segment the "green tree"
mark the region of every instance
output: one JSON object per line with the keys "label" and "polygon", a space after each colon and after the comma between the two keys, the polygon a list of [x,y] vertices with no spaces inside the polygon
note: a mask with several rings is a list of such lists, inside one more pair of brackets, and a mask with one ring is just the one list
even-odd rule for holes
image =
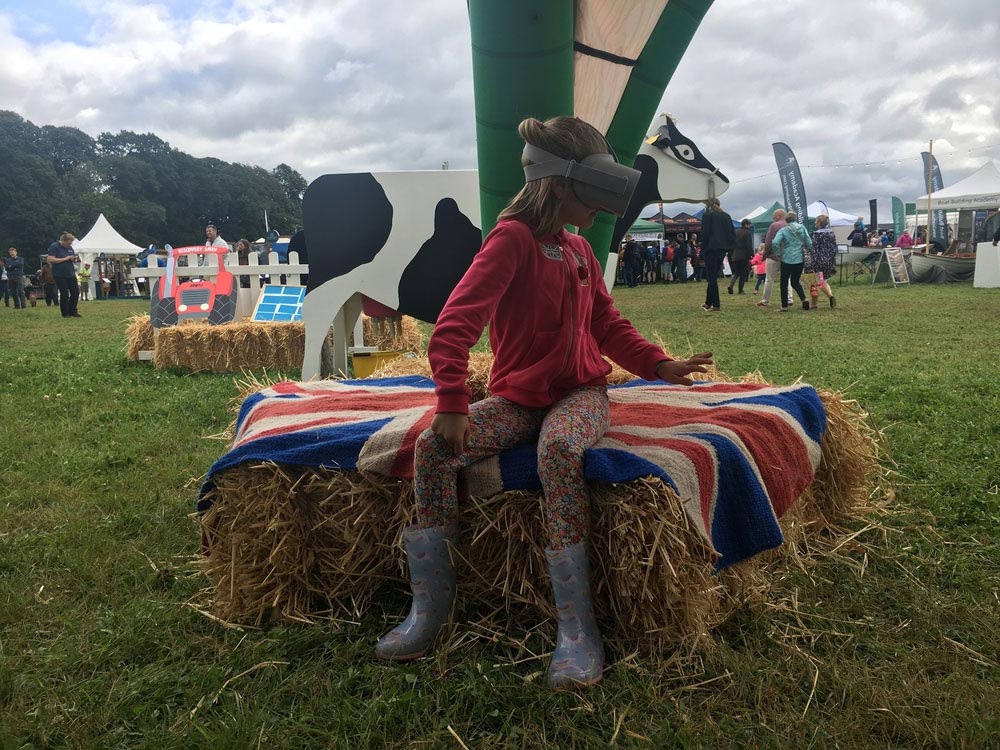
{"label": "green tree", "polygon": [[284,194],[291,203],[301,202],[303,195],[308,184],[304,177],[297,171],[285,163],[281,163],[272,170],[271,174],[281,187]]}

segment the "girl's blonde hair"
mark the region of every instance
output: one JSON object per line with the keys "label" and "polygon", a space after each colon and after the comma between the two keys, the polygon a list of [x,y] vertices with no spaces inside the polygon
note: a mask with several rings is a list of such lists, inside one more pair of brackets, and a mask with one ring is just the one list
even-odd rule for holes
{"label": "girl's blonde hair", "polygon": [[817,216],[815,222],[817,230],[818,229],[826,228],[829,224],[830,221],[828,216],[824,214],[819,214],[821,215]]}
{"label": "girl's blonde hair", "polygon": [[[607,142],[598,130],[578,117],[558,116],[542,122],[534,118],[524,119],[518,127],[518,133],[524,141],[561,158],[579,161],[594,154],[610,153]],[[559,218],[561,202],[554,189],[558,185],[570,188],[569,178],[553,176],[527,182],[498,216],[498,221],[515,218],[525,222],[536,236],[541,236],[558,230],[561,225]],[[534,162],[522,158],[522,167]]]}

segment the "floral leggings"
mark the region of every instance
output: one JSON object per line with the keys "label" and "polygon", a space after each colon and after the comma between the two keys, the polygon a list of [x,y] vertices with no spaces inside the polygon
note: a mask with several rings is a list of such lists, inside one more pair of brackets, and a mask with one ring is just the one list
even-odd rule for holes
{"label": "floral leggings", "polygon": [[459,515],[458,479],[460,470],[480,459],[495,455],[515,446],[537,439],[538,471],[546,500],[546,519],[550,549],[558,550],[582,541],[589,527],[589,498],[583,475],[583,453],[599,439],[609,426],[609,406],[606,386],[586,386],[573,391],[549,408],[525,408],[501,397],[492,397],[471,405],[469,413],[470,435],[463,454],[456,457],[451,447],[439,436],[427,429],[417,440],[415,459],[415,490],[419,528],[431,528],[456,523]]}

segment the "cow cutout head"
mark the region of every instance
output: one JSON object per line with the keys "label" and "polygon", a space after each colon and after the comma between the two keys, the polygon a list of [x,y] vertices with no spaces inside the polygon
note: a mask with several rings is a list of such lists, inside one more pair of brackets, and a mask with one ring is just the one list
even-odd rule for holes
{"label": "cow cutout head", "polygon": [[715,176],[728,185],[728,179],[701,152],[696,144],[681,133],[672,119],[667,118],[666,124],[659,127],[654,135],[646,139],[647,144],[664,152],[686,166]]}

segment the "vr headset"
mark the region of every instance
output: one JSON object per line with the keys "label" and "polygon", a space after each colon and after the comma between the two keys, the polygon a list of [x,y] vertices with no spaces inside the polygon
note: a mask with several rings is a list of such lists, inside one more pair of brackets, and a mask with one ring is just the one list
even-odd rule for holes
{"label": "vr headset", "polygon": [[579,201],[590,208],[606,211],[619,217],[623,216],[637,186],[641,173],[637,170],[619,164],[613,153],[593,154],[580,161],[563,159],[535,146],[526,143],[522,154],[523,158],[534,163],[524,167],[525,180],[529,182],[552,176],[569,178],[574,192]]}

